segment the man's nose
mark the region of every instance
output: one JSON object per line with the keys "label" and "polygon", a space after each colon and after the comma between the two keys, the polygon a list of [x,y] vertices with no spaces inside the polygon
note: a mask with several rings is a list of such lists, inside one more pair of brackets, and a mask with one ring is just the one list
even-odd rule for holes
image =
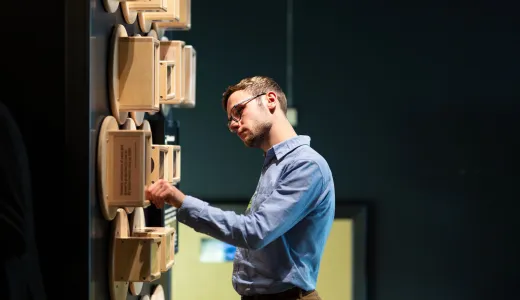
{"label": "man's nose", "polygon": [[230,124],[230,129],[232,132],[236,132],[238,130],[239,126],[238,122],[237,122],[233,120],[232,120]]}

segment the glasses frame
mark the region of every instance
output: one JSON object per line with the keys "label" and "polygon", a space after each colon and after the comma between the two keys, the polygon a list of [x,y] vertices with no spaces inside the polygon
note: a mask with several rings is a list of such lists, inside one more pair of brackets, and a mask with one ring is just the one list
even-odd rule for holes
{"label": "glasses frame", "polygon": [[233,117],[233,112],[237,107],[242,106],[245,108],[246,105],[253,100],[264,95],[266,95],[266,93],[264,92],[252,97],[246,99],[239,102],[234,105],[233,106],[230,111],[230,115],[228,118],[227,126],[230,131],[230,132],[234,132],[231,128],[230,126],[232,122],[232,121],[237,122],[237,123],[241,121],[243,109],[240,113],[238,118]]}

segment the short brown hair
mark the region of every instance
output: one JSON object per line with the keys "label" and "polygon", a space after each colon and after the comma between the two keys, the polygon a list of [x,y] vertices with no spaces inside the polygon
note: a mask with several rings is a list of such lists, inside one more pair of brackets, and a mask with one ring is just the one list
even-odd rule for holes
{"label": "short brown hair", "polygon": [[270,91],[274,91],[277,95],[282,110],[286,115],[287,111],[287,102],[286,97],[280,86],[275,82],[272,78],[264,76],[255,76],[242,79],[239,83],[228,87],[224,93],[223,92],[222,103],[224,111],[227,111],[227,106],[229,98],[234,92],[242,90],[249,92],[252,96],[257,95],[262,93],[266,93]]}

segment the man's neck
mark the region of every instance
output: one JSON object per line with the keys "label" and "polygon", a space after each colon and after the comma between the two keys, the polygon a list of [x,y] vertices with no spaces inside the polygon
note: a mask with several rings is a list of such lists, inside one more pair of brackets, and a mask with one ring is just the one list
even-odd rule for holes
{"label": "man's neck", "polygon": [[273,124],[270,130],[265,139],[264,143],[262,143],[261,148],[265,153],[271,148],[275,145],[280,143],[289,139],[297,136],[297,134],[292,126],[287,119],[284,117],[276,120]]}

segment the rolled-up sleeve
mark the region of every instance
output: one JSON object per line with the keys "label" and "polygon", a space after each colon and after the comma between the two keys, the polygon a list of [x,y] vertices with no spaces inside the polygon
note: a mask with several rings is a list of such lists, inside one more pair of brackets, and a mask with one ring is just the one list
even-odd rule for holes
{"label": "rolled-up sleeve", "polygon": [[239,215],[231,211],[224,211],[192,196],[186,196],[182,205],[178,211],[178,220],[197,231],[238,247],[252,249],[260,249],[285,233],[309,213],[319,200],[323,190],[323,178],[318,164],[311,160],[298,160],[290,163],[282,173],[271,195],[261,202],[255,211],[246,215]]}

